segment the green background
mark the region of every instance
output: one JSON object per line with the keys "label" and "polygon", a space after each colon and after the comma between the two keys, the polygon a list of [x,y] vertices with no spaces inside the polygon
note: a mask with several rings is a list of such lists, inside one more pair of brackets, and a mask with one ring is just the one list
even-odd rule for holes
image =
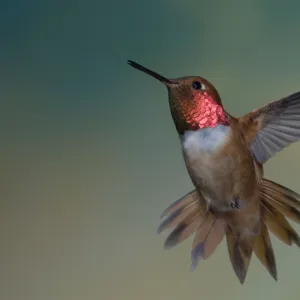
{"label": "green background", "polygon": [[[129,67],[125,60],[132,59],[166,76],[173,77],[200,75],[212,81],[220,92],[226,109],[235,116],[239,116],[266,103],[300,90],[300,38],[299,1],[231,1],[167,0],[67,1],[9,0],[0,3],[0,104],[1,162],[0,251],[0,298],[4,300],[93,299],[107,300],[256,299],[299,299],[300,287],[300,251],[295,247],[289,248],[273,238],[280,280],[275,282],[256,258],[252,259],[245,285],[240,285],[231,268],[225,243],[221,245],[209,260],[200,262],[196,272],[190,272],[190,240],[170,251],[163,251],[164,237],[156,234],[160,214],[169,204],[193,188],[182,159],[179,141],[170,116],[166,89],[157,81]],[[266,164],[267,177],[300,192],[300,142],[284,150]]]}

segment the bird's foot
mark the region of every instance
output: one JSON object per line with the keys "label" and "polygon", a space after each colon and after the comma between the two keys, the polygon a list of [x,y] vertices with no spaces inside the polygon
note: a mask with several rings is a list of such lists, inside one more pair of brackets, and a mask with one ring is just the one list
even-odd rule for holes
{"label": "bird's foot", "polygon": [[241,207],[241,203],[240,199],[236,198],[230,203],[231,208],[235,210],[239,210]]}

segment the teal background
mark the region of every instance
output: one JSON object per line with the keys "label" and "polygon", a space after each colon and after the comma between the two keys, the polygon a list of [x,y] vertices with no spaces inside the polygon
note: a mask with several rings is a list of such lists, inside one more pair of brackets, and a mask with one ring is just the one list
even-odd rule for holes
{"label": "teal background", "polygon": [[[129,67],[125,60],[132,59],[166,76],[173,77],[200,75],[212,81],[220,92],[226,109],[237,117],[270,101],[300,90],[300,37],[299,1],[201,1],[197,0],[107,1],[33,0],[23,1],[11,0],[0,2],[0,129],[1,137],[0,176],[1,180],[0,225],[0,300],[56,300],[99,299],[103,300],[260,299],[299,299],[300,253],[296,246],[288,248],[273,237],[280,281],[275,283],[257,259],[253,257],[244,287],[240,285],[231,268],[225,243],[221,245],[209,260],[201,262],[195,272],[190,272],[190,240],[170,251],[163,251],[164,236],[155,235],[160,214],[166,206],[193,188],[185,168],[177,135],[169,113],[166,90],[159,82]],[[267,177],[300,192],[300,143],[296,143],[278,154],[265,165]]]}

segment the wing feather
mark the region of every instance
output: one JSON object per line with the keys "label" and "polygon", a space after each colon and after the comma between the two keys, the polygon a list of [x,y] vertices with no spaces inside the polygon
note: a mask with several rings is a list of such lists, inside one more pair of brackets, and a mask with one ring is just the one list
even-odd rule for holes
{"label": "wing feather", "polygon": [[300,140],[300,91],[289,96],[269,104],[240,118],[241,125],[244,130],[250,150],[259,163],[263,164],[270,158],[283,149],[291,144]]}

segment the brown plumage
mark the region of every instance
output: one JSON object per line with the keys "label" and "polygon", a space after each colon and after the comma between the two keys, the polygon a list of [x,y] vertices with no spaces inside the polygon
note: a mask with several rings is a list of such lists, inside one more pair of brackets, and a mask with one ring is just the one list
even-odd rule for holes
{"label": "brown plumage", "polygon": [[274,279],[277,280],[277,273],[275,257],[269,233],[270,232],[288,246],[295,244],[300,248],[300,238],[287,219],[300,223],[300,195],[285,187],[264,178],[263,164],[277,152],[292,143],[300,140],[300,92],[288,96],[247,114],[240,118],[235,118],[225,111],[220,96],[212,84],[202,77],[196,76],[168,79],[129,60],[130,65],[156,78],[166,85],[168,91],[170,108],[175,126],[180,137],[184,160],[195,189],[169,206],[162,215],[164,219],[157,232],[173,228],[165,243],[165,248],[172,248],[194,234],[191,256],[193,270],[200,259],[209,258],[225,237],[232,266],[240,282],[244,283],[252,255],[255,254]]}
{"label": "brown plumage", "polygon": [[[206,205],[199,195],[197,198],[197,190],[194,190],[185,197],[181,198],[175,205],[173,204],[167,209],[163,215],[166,219],[162,223],[159,230],[161,232],[168,228],[175,227],[175,229],[167,239],[166,247],[174,246],[186,239],[190,235],[195,233],[192,248],[192,269],[195,268],[199,259],[206,259],[213,253],[226,234],[226,238],[230,258],[234,271],[242,284],[245,279],[250,261],[252,252],[246,253],[241,249],[237,238],[225,219],[218,215],[206,210]],[[287,245],[295,244],[300,248],[300,238],[296,232],[288,222],[286,217],[298,222],[300,222],[300,216],[297,220],[293,214],[284,214],[277,209],[278,206],[286,208],[284,212],[295,211],[299,214],[299,210],[296,207],[300,208],[299,195],[292,191],[268,180],[262,179],[261,184],[262,189],[260,205],[261,228],[260,233],[256,236],[253,247],[253,251],[275,280],[277,280],[277,271],[275,258],[268,230]],[[195,222],[195,216],[197,212],[201,212],[198,221],[199,227],[190,225]],[[181,218],[184,214],[184,219]],[[183,232],[185,233],[183,238]]]}

